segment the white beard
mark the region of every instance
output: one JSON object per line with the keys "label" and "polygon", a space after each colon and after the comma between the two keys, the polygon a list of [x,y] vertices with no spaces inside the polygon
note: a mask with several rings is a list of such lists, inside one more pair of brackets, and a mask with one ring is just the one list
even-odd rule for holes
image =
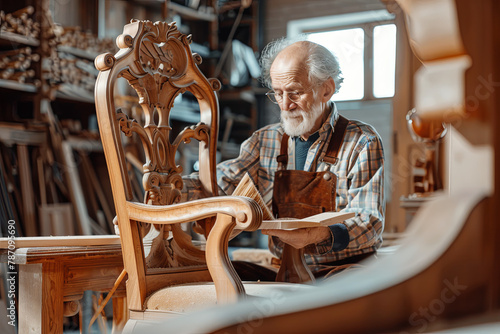
{"label": "white beard", "polygon": [[281,123],[285,133],[292,137],[304,135],[312,130],[318,118],[322,116],[323,110],[320,104],[317,104],[311,111],[307,112],[302,110],[298,111],[298,110],[292,112],[288,111],[281,110]]}

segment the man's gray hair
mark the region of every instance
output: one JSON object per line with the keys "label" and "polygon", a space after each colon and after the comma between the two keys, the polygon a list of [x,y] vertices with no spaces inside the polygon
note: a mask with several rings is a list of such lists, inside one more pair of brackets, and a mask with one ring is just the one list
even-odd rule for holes
{"label": "man's gray hair", "polygon": [[307,41],[306,46],[309,50],[308,51],[309,56],[306,62],[309,69],[309,79],[311,83],[320,85],[332,77],[335,83],[335,94],[339,89],[344,79],[342,75],[337,57],[328,49],[316,43],[307,40],[307,35],[301,35],[295,38],[280,38],[269,43],[263,50],[260,58],[260,62],[262,70],[261,79],[262,83],[268,88],[272,88],[272,84],[270,76],[270,69],[277,55],[284,49],[290,45],[302,41]]}

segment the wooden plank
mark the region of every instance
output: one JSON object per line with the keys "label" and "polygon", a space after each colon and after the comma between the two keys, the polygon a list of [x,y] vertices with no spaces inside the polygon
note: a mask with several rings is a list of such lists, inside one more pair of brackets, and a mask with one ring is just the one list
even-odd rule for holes
{"label": "wooden plank", "polygon": [[101,210],[97,202],[96,194],[93,188],[93,184],[91,181],[91,174],[96,173],[90,169],[89,163],[87,163],[87,159],[86,152],[79,150],[75,150],[75,160],[78,161],[78,167],[80,179],[80,182],[84,198],[87,205],[87,211],[89,216],[92,220],[97,222],[101,227],[106,228],[105,223],[102,227],[98,212]]}
{"label": "wooden plank", "polygon": [[0,237],[3,236],[4,231],[7,232],[7,222],[11,219],[15,220],[18,216],[14,216],[14,209],[11,202],[11,197],[9,192],[7,183],[8,183],[7,176],[5,172],[6,168],[5,169],[1,150],[0,152],[0,212]]}
{"label": "wooden plank", "polygon": [[109,231],[114,231],[113,219],[113,215],[106,198],[104,191],[101,186],[96,176],[96,173],[86,153],[80,150],[79,149],[80,158],[81,156],[83,168],[97,197],[97,198],[102,209],[96,212],[98,220],[102,228],[106,229],[106,224],[102,225],[98,215],[103,213],[108,224]]}
{"label": "wooden plank", "polygon": [[[123,271],[123,263],[120,251],[115,251],[115,254],[102,254],[91,259],[84,259],[85,263],[81,260],[82,256],[78,260],[75,257],[74,264],[70,263],[66,260],[64,265],[65,283],[63,294],[65,296],[70,296],[86,290],[101,291],[101,292],[110,291],[117,279]],[[117,287],[125,291],[125,279]],[[71,276],[71,280],[67,279]]]}
{"label": "wooden plank", "polygon": [[102,143],[99,139],[95,139],[85,138],[73,136],[68,136],[66,140],[65,141],[72,149],[77,150],[81,150],[87,152],[103,152],[103,148]]}
{"label": "wooden plank", "polygon": [[50,217],[51,211],[47,207],[46,193],[45,180],[45,175],[44,171],[43,160],[40,155],[37,159],[38,176],[40,196],[40,203],[38,213],[39,211],[39,217],[40,235],[51,235],[52,230]]}
{"label": "wooden plank", "polygon": [[19,333],[34,333],[32,334],[42,333],[41,329],[42,325],[42,308],[39,306],[42,305],[42,264],[34,264],[30,265],[23,265],[19,267],[19,305],[23,305],[19,309],[18,313],[19,329]]}
{"label": "wooden plank", "polygon": [[356,214],[353,212],[325,212],[302,219],[288,219],[266,220],[263,221],[259,229],[292,229],[310,227],[327,226],[332,225],[336,223],[340,223],[347,219],[354,217]]}
{"label": "wooden plank", "polygon": [[[16,243],[16,248],[43,247],[55,247],[78,246],[90,246],[113,245],[120,245],[120,236],[105,235],[103,236],[68,236],[46,237],[19,237],[15,239]],[[8,238],[0,238],[0,249],[7,249],[8,245]]]}
{"label": "wooden plank", "polygon": [[41,235],[49,236],[50,235],[57,236],[74,235],[74,228],[73,223],[74,217],[71,203],[56,203],[39,207],[39,212],[41,227]]}
{"label": "wooden plank", "polygon": [[[43,247],[20,248],[16,249],[14,263],[20,265],[38,263],[43,263],[54,260],[62,261],[68,263],[77,263],[83,260],[84,263],[92,262],[92,267],[97,264],[90,259],[97,259],[103,263],[103,258],[108,258],[112,257],[114,262],[119,260],[122,264],[122,253],[120,245],[99,245],[97,246],[65,246]],[[7,262],[8,258],[8,249],[0,249],[0,262]],[[76,295],[73,292],[71,296]]]}
{"label": "wooden plank", "polygon": [[73,55],[93,61],[99,54],[99,53],[72,47],[67,45],[60,45],[57,47],[58,51],[69,53]]}
{"label": "wooden plank", "polygon": [[18,144],[31,145],[44,145],[47,140],[47,135],[45,129],[28,129],[23,125],[11,123],[0,122],[0,141],[8,145]]}
{"label": "wooden plank", "polygon": [[22,83],[12,80],[0,79],[0,87],[14,90],[27,92],[34,93],[37,91],[37,87],[33,84],[27,83]]}
{"label": "wooden plank", "polygon": [[19,43],[34,46],[39,46],[40,42],[35,38],[14,33],[7,31],[2,31],[0,35],[1,40],[7,40],[11,43]]}
{"label": "wooden plank", "polygon": [[173,3],[169,1],[167,4],[168,8],[187,17],[198,20],[203,20],[211,22],[215,21],[218,19],[217,15],[209,12],[204,12],[184,6],[174,3]]}
{"label": "wooden plank", "polygon": [[34,236],[38,235],[36,218],[35,201],[31,172],[28,148],[26,145],[18,145],[17,148],[20,179],[22,199],[23,209],[23,225],[26,236]]}
{"label": "wooden plank", "polygon": [[88,216],[88,212],[80,181],[76,164],[74,160],[72,146],[65,141],[62,141],[62,149],[65,166],[65,175],[68,181],[68,185],[70,196],[74,206],[75,212],[79,226],[79,233],[86,235],[92,235],[92,229],[90,217]]}
{"label": "wooden plank", "polygon": [[126,301],[126,297],[116,297],[112,298],[113,320],[112,329],[112,333],[121,333],[128,319],[128,310]]}
{"label": "wooden plank", "polygon": [[47,201],[46,187],[47,177],[50,178],[50,174],[45,173],[45,165],[41,156],[40,155],[37,159],[39,185],[41,202],[38,209],[39,218],[40,234],[46,236],[55,235],[59,236],[70,235],[74,235],[74,221],[73,208],[70,203],[57,203],[57,196],[55,192],[55,188],[53,182],[51,183],[53,190],[52,196],[54,203],[48,204]]}
{"label": "wooden plank", "polygon": [[63,288],[64,284],[64,275],[62,263],[58,262],[48,262],[43,265],[42,270],[43,274],[42,285],[42,324],[42,329],[41,333],[63,333],[63,324],[61,320],[64,316]]}

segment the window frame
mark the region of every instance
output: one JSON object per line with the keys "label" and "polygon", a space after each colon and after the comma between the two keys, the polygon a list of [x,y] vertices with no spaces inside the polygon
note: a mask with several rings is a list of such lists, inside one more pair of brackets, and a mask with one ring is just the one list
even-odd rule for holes
{"label": "window frame", "polygon": [[395,20],[395,15],[390,13],[385,10],[378,10],[376,11],[369,11],[321,17],[296,20],[290,21],[287,26],[287,37],[293,37],[302,34],[336,31],[357,28],[362,28],[364,36],[363,61],[364,66],[363,71],[364,77],[363,98],[359,99],[337,101],[340,102],[368,101],[392,99],[394,95],[390,97],[374,97],[374,70],[373,66],[374,48],[374,27],[388,24],[392,24],[396,25],[396,34],[399,34]]}

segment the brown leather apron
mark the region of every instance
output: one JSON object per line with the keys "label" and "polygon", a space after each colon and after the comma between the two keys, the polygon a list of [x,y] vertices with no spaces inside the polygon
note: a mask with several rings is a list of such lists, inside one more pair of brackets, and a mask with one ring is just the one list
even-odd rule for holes
{"label": "brown leather apron", "polygon": [[[273,197],[273,214],[278,218],[302,218],[328,211],[336,211],[336,193],[337,179],[336,175],[328,170],[317,172],[310,172],[299,170],[286,170],[288,159],[288,135],[284,134],[282,140],[280,154],[277,158],[278,164],[278,169],[275,174]],[[284,244],[280,268],[276,281],[299,282],[314,280],[312,273],[307,268],[304,258],[304,249],[297,250],[288,244]],[[338,160],[338,154],[349,121],[340,115],[322,162],[332,165],[336,164]]]}

